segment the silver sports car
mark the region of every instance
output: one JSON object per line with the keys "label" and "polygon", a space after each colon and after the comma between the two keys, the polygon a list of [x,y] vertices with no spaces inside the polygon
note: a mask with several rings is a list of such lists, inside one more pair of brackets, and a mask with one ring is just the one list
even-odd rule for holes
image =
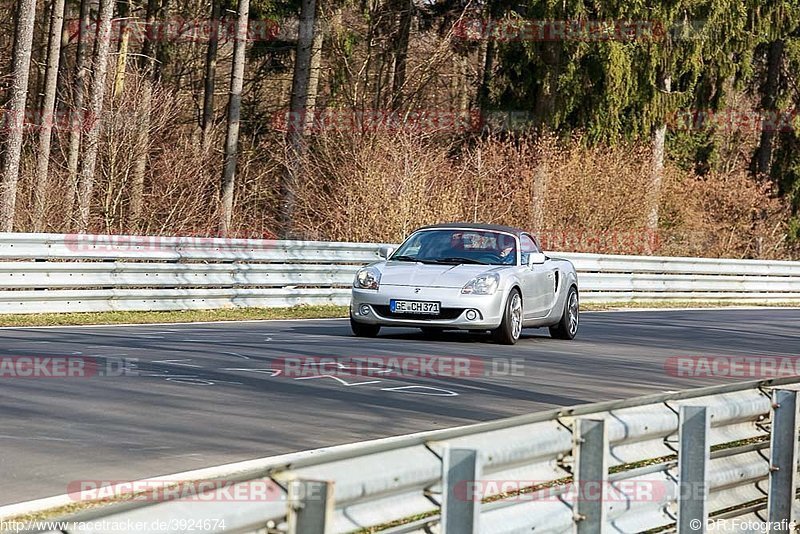
{"label": "silver sports car", "polygon": [[382,246],[379,252],[384,260],[362,267],[354,278],[350,315],[352,331],[357,336],[375,337],[382,326],[418,327],[430,334],[449,329],[480,331],[490,330],[497,341],[504,344],[515,344],[523,327],[548,327],[553,338],[574,339],[579,323],[577,272],[569,261],[546,256],[533,236],[521,229],[495,225],[464,223],[451,223],[423,227],[414,232],[396,250]]}

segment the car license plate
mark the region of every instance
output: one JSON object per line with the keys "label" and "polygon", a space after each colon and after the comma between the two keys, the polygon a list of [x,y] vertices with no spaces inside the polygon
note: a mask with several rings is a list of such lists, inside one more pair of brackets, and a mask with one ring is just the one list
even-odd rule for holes
{"label": "car license plate", "polygon": [[440,303],[438,302],[415,301],[399,300],[390,300],[390,309],[392,313],[409,313],[428,314],[435,315],[440,313]]}

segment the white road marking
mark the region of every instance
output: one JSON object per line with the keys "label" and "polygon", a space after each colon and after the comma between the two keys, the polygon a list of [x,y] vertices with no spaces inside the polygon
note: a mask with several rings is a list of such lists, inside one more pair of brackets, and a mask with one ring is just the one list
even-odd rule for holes
{"label": "white road marking", "polygon": [[371,384],[379,383],[380,380],[369,381],[354,383],[350,383],[335,376],[331,375],[317,375],[319,376],[299,377],[294,380],[307,380],[314,379],[329,378],[335,380],[341,384],[347,387],[357,386]]}
{"label": "white road marking", "polygon": [[165,374],[140,374],[139,376],[145,377],[166,378],[192,378],[196,376],[197,375],[185,375]]}
{"label": "white road marking", "polygon": [[[407,393],[413,393],[422,395],[433,396],[458,396],[458,393],[443,389],[434,387],[413,385],[411,386],[405,386],[386,388],[381,388],[381,391],[397,391]],[[441,393],[427,393],[415,391],[408,391],[412,389],[418,389],[435,390]]]}
{"label": "white road marking", "polygon": [[282,374],[282,370],[278,369],[266,368],[259,369],[245,368],[224,368],[221,370],[228,371],[247,371],[259,373],[268,374],[273,377]]}
{"label": "white road marking", "polygon": [[193,361],[190,359],[169,359],[167,360],[160,360],[149,362],[152,363],[166,363],[178,366],[191,367],[198,368],[202,368],[202,366],[198,365],[183,363],[179,362],[184,362]]}
{"label": "white road marking", "polygon": [[41,441],[60,441],[67,442],[76,441],[71,439],[59,438],[43,436],[24,436],[4,435],[0,435],[0,439],[30,440]]}
{"label": "white road marking", "polygon": [[223,352],[220,354],[230,355],[244,359],[249,360],[250,360],[250,357],[248,356],[233,352]]}
{"label": "white road marking", "polygon": [[197,385],[208,386],[215,385],[214,381],[204,380],[206,379],[192,378],[174,377],[170,377],[165,379],[168,381],[176,382],[184,384]]}

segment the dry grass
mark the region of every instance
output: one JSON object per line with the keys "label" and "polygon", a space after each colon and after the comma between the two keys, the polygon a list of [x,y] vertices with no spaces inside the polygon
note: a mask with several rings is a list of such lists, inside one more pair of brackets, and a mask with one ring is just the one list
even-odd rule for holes
{"label": "dry grass", "polygon": [[660,202],[661,222],[657,233],[645,230],[649,148],[641,145],[589,146],[579,137],[563,142],[547,136],[537,138],[486,138],[458,145],[435,136],[425,137],[410,133],[360,135],[330,132],[314,140],[305,165],[306,181],[298,193],[298,225],[301,235],[314,239],[397,242],[418,225],[451,220],[491,222],[526,227],[539,235],[547,249],[587,252],[680,255],[745,258],[781,258],[790,253],[785,244],[785,224],[790,210],[769,187],[753,182],[742,168],[701,177],[668,164]]}
{"label": "dry grass", "polygon": [[[628,254],[653,254],[743,258],[787,258],[796,253],[785,243],[790,209],[767,184],[757,183],[748,176],[741,152],[726,153],[732,164],[700,176],[668,161],[660,201],[661,217],[658,232],[645,231],[650,147],[642,144],[590,145],[579,135],[564,140],[549,136],[479,136],[450,132],[387,131],[363,132],[323,130],[311,136],[297,195],[295,234],[308,239],[398,242],[418,225],[455,220],[492,222],[524,227],[535,232],[548,250]],[[216,129],[210,148],[202,148],[196,125],[180,121],[191,109],[171,104],[182,100],[160,88],[154,94],[150,155],[144,193],[145,216],[137,232],[158,235],[216,235],[217,197],[221,165],[222,128]],[[93,208],[92,232],[121,234],[133,231],[128,222],[129,191],[134,160],[132,119],[139,111],[141,86],[131,75],[122,99],[107,112]],[[287,153],[281,134],[260,135],[258,143],[248,136],[241,138],[232,234],[237,237],[274,236],[277,230],[281,178]],[[54,161],[48,204],[48,232],[70,231],[62,210],[66,189],[63,162]],[[18,230],[29,231],[32,154],[26,154],[18,211]]]}

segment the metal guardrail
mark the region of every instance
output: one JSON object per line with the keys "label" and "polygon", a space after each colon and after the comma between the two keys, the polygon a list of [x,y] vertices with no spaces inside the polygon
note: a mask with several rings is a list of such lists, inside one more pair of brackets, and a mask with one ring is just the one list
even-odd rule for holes
{"label": "metal guardrail", "polygon": [[[289,306],[299,304],[348,304],[351,280],[358,266],[377,260],[378,244],[143,236],[112,236],[0,233],[0,313],[23,313],[93,311],[208,309],[213,308]],[[722,300],[784,302],[800,302],[800,262],[624,256],[566,253],[552,253],[572,261],[578,270],[581,295],[583,302],[619,302],[637,300]]]}
{"label": "metal guardrail", "polygon": [[716,523],[716,530],[744,531],[734,526],[769,521],[773,532],[787,532],[798,511],[797,489],[798,401],[799,377],[711,387],[572,407],[456,428],[351,445],[344,448],[261,460],[256,468],[249,462],[216,471],[215,477],[245,488],[257,481],[268,482],[274,489],[267,498],[231,502],[229,495],[214,490],[198,498],[160,502],[148,500],[109,505],[68,517],[75,527],[62,527],[67,534],[104,531],[95,525],[140,525],[135,532],[155,534],[159,529],[145,527],[157,520],[223,520],[225,529],[208,525],[202,532],[321,534],[352,532],[437,532],[448,534],[499,533],[707,532],[711,521],[726,521],[728,528]]}

